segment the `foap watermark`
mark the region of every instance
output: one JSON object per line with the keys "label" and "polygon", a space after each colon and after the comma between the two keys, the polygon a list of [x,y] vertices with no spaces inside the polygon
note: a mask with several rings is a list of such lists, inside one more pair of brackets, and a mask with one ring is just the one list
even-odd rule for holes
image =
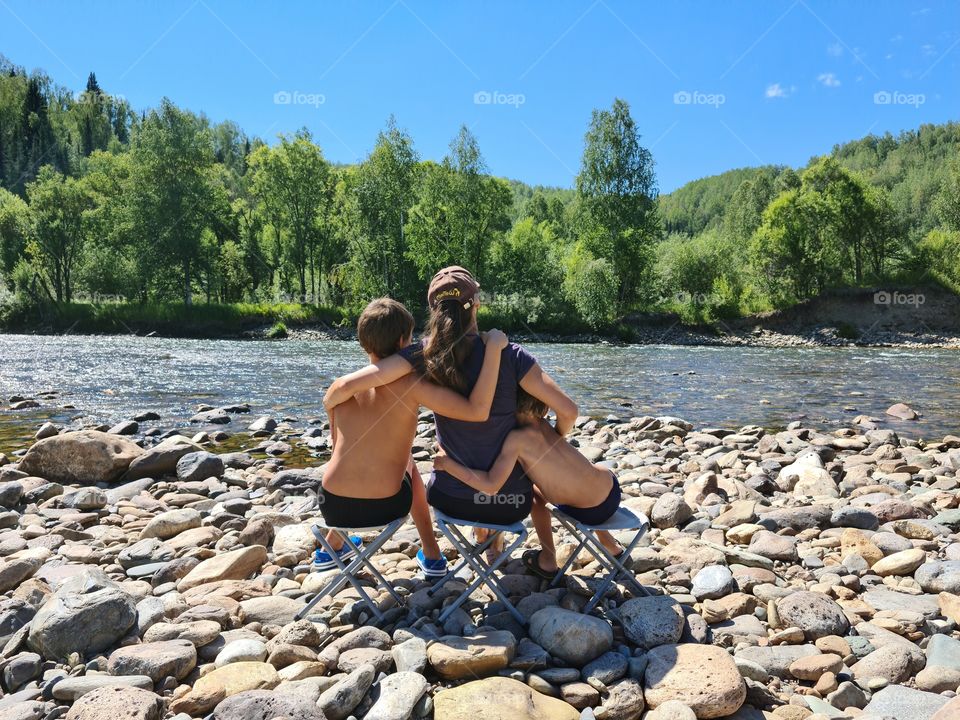
{"label": "foap watermark", "polygon": [[681,291],[667,295],[662,295],[659,299],[659,304],[664,305],[690,305],[701,306],[711,304],[718,299],[713,293],[691,293],[684,291]]}
{"label": "foap watermark", "polygon": [[506,93],[498,91],[490,91],[482,90],[474,93],[473,98],[474,105],[502,105],[518,108],[526,103],[526,98],[524,94],[520,93]]}
{"label": "foap watermark", "polygon": [[291,91],[285,90],[280,90],[273,94],[273,102],[277,105],[307,105],[317,108],[326,103],[326,96],[321,93],[309,93],[296,90]]}
{"label": "foap watermark", "polygon": [[696,90],[692,91],[682,90],[674,93],[673,98],[674,105],[704,105],[718,108],[726,102],[725,94],[719,93],[707,93]]}
{"label": "foap watermark", "polygon": [[875,105],[905,105],[917,108],[921,105],[925,104],[926,100],[925,94],[919,93],[907,93],[899,91],[892,91],[882,90],[874,93],[873,100]]}
{"label": "foap watermark", "polygon": [[323,299],[319,293],[314,293],[308,292],[303,294],[297,293],[279,293],[274,295],[274,301],[279,303],[288,304],[313,305],[321,305]]}
{"label": "foap watermark", "polygon": [[481,492],[475,492],[473,498],[474,504],[481,505],[489,505],[506,506],[516,508],[523,506],[526,501],[526,496],[521,493],[507,493],[489,494]]}
{"label": "foap watermark", "polygon": [[97,104],[110,103],[119,104],[126,101],[126,96],[119,94],[109,94],[102,92],[84,91],[76,93],[73,100],[77,104]]}
{"label": "foap watermark", "polygon": [[916,307],[925,304],[925,295],[920,293],[907,293],[896,291],[878,291],[874,293],[874,302],[876,305],[893,306],[898,306],[903,305]]}
{"label": "foap watermark", "polygon": [[127,297],[121,294],[113,294],[107,293],[79,291],[74,293],[72,297],[73,301],[78,302],[82,302],[94,304],[117,303],[123,303],[127,302]]}

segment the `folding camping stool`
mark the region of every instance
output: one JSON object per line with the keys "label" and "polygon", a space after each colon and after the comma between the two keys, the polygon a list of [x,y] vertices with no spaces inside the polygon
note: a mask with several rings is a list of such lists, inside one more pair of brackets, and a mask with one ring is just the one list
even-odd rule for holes
{"label": "folding camping stool", "polygon": [[[403,604],[403,600],[371,561],[371,557],[391,538],[407,519],[406,514],[384,526],[356,528],[328,527],[321,521],[313,525],[311,529],[321,547],[329,554],[340,570],[338,576],[332,580],[294,617],[301,620],[324,596],[337,594],[348,583],[354,587],[361,599],[370,609],[378,620],[383,620],[384,615],[369,595],[358,578],[356,573],[365,568],[374,576],[377,585],[387,590],[398,604]],[[345,561],[332,547],[326,539],[326,532],[331,530],[341,536],[346,544],[350,544],[350,534],[379,531],[373,541],[356,550],[356,554]]]}
{"label": "folding camping stool", "polygon": [[[584,613],[590,613],[601,600],[611,585],[621,576],[641,595],[650,594],[637,581],[630,570],[625,567],[621,558],[629,559],[631,552],[649,529],[649,519],[622,506],[606,522],[599,525],[588,525],[565,513],[554,505],[548,506],[552,515],[579,543],[564,565],[558,571],[551,583],[551,587],[556,586],[564,574],[572,565],[579,553],[585,549],[606,570],[606,574],[593,596],[584,608]],[[602,544],[593,532],[602,530],[611,531],[636,531],[632,539],[619,557],[614,557]]]}
{"label": "folding camping stool", "polygon": [[[512,552],[522,545],[528,533],[521,521],[510,525],[500,525],[466,520],[449,516],[434,508],[435,521],[441,532],[451,543],[463,559],[427,591],[430,596],[467,566],[473,569],[477,577],[457,598],[444,609],[439,618],[441,624],[461,605],[465,602],[473,591],[483,584],[487,585],[521,625],[527,624],[524,618],[509,600],[495,573],[509,558]],[[492,545],[496,538],[503,533],[516,535],[516,539],[504,548],[502,552],[489,564],[483,555]],[[470,539],[461,531],[460,527],[482,528],[492,532],[482,543],[477,543]]]}

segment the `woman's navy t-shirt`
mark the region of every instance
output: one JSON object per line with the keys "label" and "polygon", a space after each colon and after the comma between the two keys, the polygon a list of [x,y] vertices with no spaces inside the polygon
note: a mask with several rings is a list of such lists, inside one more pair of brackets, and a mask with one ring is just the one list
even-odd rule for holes
{"label": "woman's navy t-shirt", "polygon": [[[507,434],[518,426],[515,415],[518,383],[537,361],[531,354],[515,343],[509,343],[502,353],[497,384],[489,418],[483,422],[466,422],[435,414],[436,429],[438,442],[447,454],[465,466],[476,470],[489,471],[499,454]],[[434,471],[430,481],[432,489],[454,497],[472,498],[476,491],[447,473]],[[469,394],[479,377],[485,354],[485,344],[478,335],[472,335],[473,346],[463,368]],[[530,484],[518,462],[500,493],[524,493],[530,491]],[[424,370],[422,351],[424,340],[402,349],[399,353],[420,372]]]}

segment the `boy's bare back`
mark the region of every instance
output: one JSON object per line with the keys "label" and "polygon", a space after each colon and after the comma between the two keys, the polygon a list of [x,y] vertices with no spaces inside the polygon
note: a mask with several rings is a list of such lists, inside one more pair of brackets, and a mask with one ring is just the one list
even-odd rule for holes
{"label": "boy's bare back", "polygon": [[323,487],[330,492],[357,498],[382,498],[392,496],[398,491],[410,458],[411,445],[415,435],[419,405],[411,389],[417,378],[406,376],[392,383],[360,393],[336,407],[332,420],[336,438],[332,458],[325,467]]}
{"label": "boy's bare back", "polygon": [[504,444],[505,452],[509,448],[515,450],[527,476],[539,489],[549,502],[577,507],[592,507],[601,503],[610,494],[612,478],[610,469],[591,464],[580,452],[559,435],[550,423],[541,419],[538,424],[519,428],[511,432]]}

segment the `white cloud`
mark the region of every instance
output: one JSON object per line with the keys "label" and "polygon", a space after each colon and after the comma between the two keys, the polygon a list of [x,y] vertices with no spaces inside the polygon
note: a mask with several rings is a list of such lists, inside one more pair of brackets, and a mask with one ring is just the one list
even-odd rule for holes
{"label": "white cloud", "polygon": [[843,53],[843,49],[842,45],[838,42],[832,44],[827,47],[827,54],[834,57],[840,57]]}
{"label": "white cloud", "polygon": [[789,91],[778,83],[773,83],[766,88],[765,94],[766,98],[787,98]]}
{"label": "white cloud", "polygon": [[925,44],[921,46],[921,51],[924,56],[932,56],[936,53],[936,49],[934,45],[930,44]]}
{"label": "white cloud", "polygon": [[841,84],[840,80],[836,77],[834,73],[830,72],[828,73],[821,73],[817,78],[818,82],[819,82],[826,87],[839,87]]}

